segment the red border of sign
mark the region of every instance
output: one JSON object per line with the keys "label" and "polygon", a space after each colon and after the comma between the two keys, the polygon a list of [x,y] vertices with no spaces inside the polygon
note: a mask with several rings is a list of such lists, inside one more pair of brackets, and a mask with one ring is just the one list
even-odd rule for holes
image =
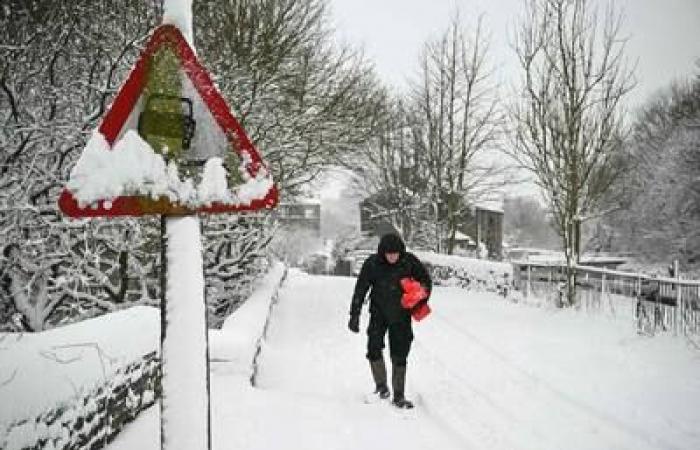
{"label": "red border of sign", "polygon": [[[145,86],[148,59],[163,45],[168,45],[179,56],[182,67],[232,146],[241,156],[248,154],[250,162],[246,167],[250,175],[255,177],[259,170],[265,167],[260,155],[230,110],[205,68],[201,65],[193,51],[179,30],[174,25],[166,24],[156,28],[128,77],[102,121],[98,129],[110,146],[114,145],[116,139],[139,99]],[[172,204],[165,198],[153,200],[146,197],[122,196],[110,201],[101,200],[92,206],[81,207],[69,189],[64,189],[59,198],[59,207],[67,215],[73,217],[136,216],[152,214],[165,214],[218,213],[248,211],[274,207],[278,202],[278,190],[274,184],[264,198],[253,200],[249,205],[231,205],[215,202],[210,206],[193,209],[177,204]]]}

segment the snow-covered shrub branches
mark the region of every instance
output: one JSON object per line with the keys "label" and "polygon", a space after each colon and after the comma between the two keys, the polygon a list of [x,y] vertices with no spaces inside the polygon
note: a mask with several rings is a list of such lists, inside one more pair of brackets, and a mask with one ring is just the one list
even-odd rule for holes
{"label": "snow-covered shrub branches", "polygon": [[367,86],[373,84],[373,77],[360,57],[350,49],[335,47],[324,0],[244,0],[236,1],[195,3],[196,42],[205,65],[217,75],[216,82],[239,119],[270,165],[277,183],[286,194],[292,194],[316,177],[323,168],[335,163],[342,154],[365,140],[368,97]]}
{"label": "snow-covered shrub branches", "polygon": [[203,252],[206,296],[209,318],[209,326],[218,328],[223,322],[252,292],[253,283],[268,269],[268,245],[273,236],[275,229],[272,216],[267,213],[233,216],[209,216],[203,218]]}
{"label": "snow-covered shrub branches", "polygon": [[71,302],[81,302],[65,290],[71,284],[63,270],[81,254],[75,252],[81,245],[84,227],[63,220],[57,210],[56,199],[70,168],[82,149],[87,134],[105,110],[108,100],[138,52],[138,47],[153,22],[153,9],[141,0],[57,2],[47,0],[4,4],[0,11],[0,28],[2,35],[0,50],[0,230],[6,255],[0,266],[4,301],[13,302],[13,308],[23,313],[33,329],[42,329],[53,312]]}
{"label": "snow-covered shrub branches", "polygon": [[653,262],[668,264],[674,259],[680,260],[683,270],[698,268],[700,264],[700,174],[700,143],[700,75],[696,75],[695,79],[684,83],[677,83],[648,102],[639,112],[633,125],[631,138],[627,146],[628,157],[625,173],[615,184],[609,198],[610,203],[618,205],[618,210],[601,224],[595,239],[606,250],[631,251]]}

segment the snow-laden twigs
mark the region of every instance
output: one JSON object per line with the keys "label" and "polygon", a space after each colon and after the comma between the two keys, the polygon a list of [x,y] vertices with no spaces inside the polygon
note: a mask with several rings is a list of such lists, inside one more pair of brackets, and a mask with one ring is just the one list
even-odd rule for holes
{"label": "snow-laden twigs", "polygon": [[62,364],[69,364],[81,360],[83,356],[82,353],[74,357],[62,358],[57,351],[69,349],[74,349],[87,348],[94,349],[99,360],[104,381],[106,382],[107,378],[106,361],[109,365],[113,365],[118,362],[117,358],[109,356],[97,343],[80,343],[76,344],[53,346],[50,348],[54,351],[43,350],[39,352],[43,357]]}
{"label": "snow-laden twigs", "polygon": [[15,369],[13,372],[6,380],[0,381],[0,388],[2,388],[10,384],[15,378],[17,374],[19,369],[17,368],[15,368]]}
{"label": "snow-laden twigs", "polygon": [[70,364],[77,361],[81,360],[81,356],[78,356],[70,358],[61,358],[57,353],[44,350],[42,350],[39,352],[42,357],[61,364]]}

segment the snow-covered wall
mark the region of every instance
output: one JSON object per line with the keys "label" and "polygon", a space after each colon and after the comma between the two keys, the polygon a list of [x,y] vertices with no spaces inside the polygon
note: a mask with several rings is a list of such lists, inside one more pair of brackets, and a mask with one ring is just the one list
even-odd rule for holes
{"label": "snow-covered wall", "polygon": [[[155,401],[160,394],[160,364],[157,352],[160,332],[160,316],[157,308],[135,307],[75,324],[39,333],[26,334],[0,333],[0,446],[2,450],[99,448],[110,441],[122,427]],[[249,299],[226,320],[221,330],[209,330],[211,363],[240,374],[252,381],[255,371],[255,360],[262,344],[270,313],[287,272],[284,264],[276,263],[258,283]]]}
{"label": "snow-covered wall", "polygon": [[158,308],[139,306],[108,314],[71,325],[36,333],[0,333],[0,418],[0,428],[12,421],[37,416],[52,407],[70,401],[103,384],[122,368],[157,349],[159,340],[160,317]]}
{"label": "snow-covered wall", "polygon": [[255,359],[260,349],[267,325],[270,311],[278,296],[278,292],[287,274],[287,268],[281,263],[276,263],[271,269],[266,276],[261,279],[250,298],[227,319],[220,330],[209,330],[210,357],[212,365],[224,365],[227,372],[237,374],[252,380],[255,373]]}
{"label": "snow-covered wall", "polygon": [[0,448],[7,450],[46,449],[67,450],[88,448],[93,449],[102,448],[114,438],[124,426],[135,419],[141,411],[151,406],[160,395],[160,364],[156,351],[151,353],[116,371],[105,384],[57,405],[36,416],[12,422],[0,428]]}
{"label": "snow-covered wall", "polygon": [[[159,310],[149,307],[135,307],[74,324],[38,333],[0,333],[0,448],[7,450],[30,448],[44,440],[44,444],[35,448],[65,448],[82,434],[82,439],[92,438],[99,435],[101,439],[119,429],[123,414],[137,414],[142,404],[152,402],[153,392],[146,394],[143,386],[155,384],[155,371],[158,366],[155,352],[159,341]],[[116,408],[116,402],[126,401],[124,395],[128,398],[128,408]],[[114,407],[105,411],[105,402]],[[92,419],[101,423],[91,423]],[[81,446],[73,448],[90,448]]]}

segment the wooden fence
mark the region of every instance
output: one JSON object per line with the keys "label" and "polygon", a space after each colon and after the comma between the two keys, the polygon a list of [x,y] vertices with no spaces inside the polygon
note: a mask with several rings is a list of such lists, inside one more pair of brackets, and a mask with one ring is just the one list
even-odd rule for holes
{"label": "wooden fence", "polygon": [[[700,335],[700,281],[677,278],[656,277],[644,274],[624,272],[601,268],[578,265],[576,269],[576,307],[588,309],[610,309],[613,313],[630,309],[637,323],[638,331],[645,334],[653,334],[666,331],[677,334]],[[514,287],[523,293],[526,298],[534,296],[550,301],[555,304],[561,305],[564,299],[565,268],[564,264],[525,262],[513,262]]]}

